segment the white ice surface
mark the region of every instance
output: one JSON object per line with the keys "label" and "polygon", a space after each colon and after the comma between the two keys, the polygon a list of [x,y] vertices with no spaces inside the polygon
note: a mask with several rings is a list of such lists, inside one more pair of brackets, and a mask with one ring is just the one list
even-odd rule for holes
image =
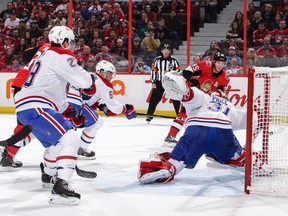
{"label": "white ice surface", "polygon": [[[172,119],[154,118],[148,126],[142,117],[128,121],[125,117],[108,118],[104,117],[104,124],[91,146],[92,150],[96,151],[97,160],[93,161],[79,161],[78,166],[83,169],[96,171],[99,175],[95,180],[84,179],[74,174],[72,181],[73,188],[81,194],[81,203],[77,206],[57,206],[49,204],[50,191],[42,189],[41,185],[39,164],[42,159],[43,148],[37,140],[32,141],[29,145],[19,151],[17,158],[23,162],[23,168],[14,172],[0,173],[0,216],[18,215],[23,216],[72,216],[76,215],[87,216],[170,216],[186,215],[193,216],[239,216],[260,215],[281,216],[288,215],[288,198],[254,195],[245,195],[243,191],[244,185],[244,173],[240,171],[231,169],[219,169],[206,167],[206,159],[202,157],[194,170],[184,170],[176,177],[174,181],[166,184],[160,184],[140,185],[137,180],[138,160],[147,158],[151,152],[172,150],[168,148],[161,147],[164,139],[168,132]],[[16,121],[15,115],[0,115],[0,140],[7,139],[13,131]],[[241,131],[236,134],[240,141],[245,141],[245,132]],[[184,132],[182,129],[179,136]],[[80,129],[76,132],[80,134]]]}

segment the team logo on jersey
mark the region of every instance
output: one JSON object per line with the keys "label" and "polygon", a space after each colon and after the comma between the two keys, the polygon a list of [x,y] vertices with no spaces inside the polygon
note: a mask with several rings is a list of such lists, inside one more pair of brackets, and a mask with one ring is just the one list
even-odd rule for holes
{"label": "team logo on jersey", "polygon": [[212,81],[210,80],[208,80],[204,82],[200,87],[201,90],[209,94],[210,94],[212,87],[211,89]]}
{"label": "team logo on jersey", "polygon": [[211,67],[212,65],[212,61],[206,61],[206,66],[207,66]]}

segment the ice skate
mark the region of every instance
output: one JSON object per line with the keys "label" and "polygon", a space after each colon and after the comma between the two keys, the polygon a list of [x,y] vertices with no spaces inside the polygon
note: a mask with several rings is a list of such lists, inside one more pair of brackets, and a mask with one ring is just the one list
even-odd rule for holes
{"label": "ice skate", "polygon": [[147,184],[155,182],[163,182],[163,183],[166,181],[161,181],[170,177],[171,177],[171,173],[170,171],[165,169],[161,169],[161,170],[153,172],[150,172],[145,174],[139,178],[139,182],[142,184]]}
{"label": "ice skate", "polygon": [[79,147],[78,152],[78,159],[81,160],[95,160],[96,158],[95,152],[88,149],[85,149],[81,147]]}
{"label": "ice skate", "polygon": [[51,192],[52,193],[52,197],[50,198],[49,203],[53,204],[68,205],[77,205],[79,204],[81,195],[75,192],[72,188],[68,183],[68,182],[62,179],[58,178],[57,178],[55,183]]}
{"label": "ice skate", "polygon": [[149,124],[153,118],[152,116],[147,116],[146,118],[146,122]]}
{"label": "ice skate", "polygon": [[9,156],[6,150],[7,149],[1,149],[0,160],[0,172],[4,172],[15,171],[22,167],[22,162],[16,160],[15,157]]}
{"label": "ice skate", "polygon": [[44,188],[51,188],[49,189],[53,188],[54,184],[56,180],[56,177],[55,176],[51,176],[45,173],[44,168],[44,164],[42,163],[40,163],[41,174],[42,186]]}
{"label": "ice skate", "polygon": [[174,148],[176,145],[178,141],[173,137],[171,135],[167,135],[167,137],[166,137],[162,146],[165,147]]}

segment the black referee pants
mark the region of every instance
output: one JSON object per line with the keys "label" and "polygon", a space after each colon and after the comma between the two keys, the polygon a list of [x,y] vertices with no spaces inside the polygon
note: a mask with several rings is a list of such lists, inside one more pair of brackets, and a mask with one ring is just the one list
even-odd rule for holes
{"label": "black referee pants", "polygon": [[[152,89],[152,93],[150,98],[149,107],[148,105],[147,115],[153,115],[155,111],[157,106],[161,100],[162,97],[165,90],[164,89],[162,85],[161,81],[157,81],[155,82],[156,86],[156,89]],[[173,104],[174,109],[176,113],[176,115],[178,115],[180,107],[180,101],[172,100],[171,100]]]}

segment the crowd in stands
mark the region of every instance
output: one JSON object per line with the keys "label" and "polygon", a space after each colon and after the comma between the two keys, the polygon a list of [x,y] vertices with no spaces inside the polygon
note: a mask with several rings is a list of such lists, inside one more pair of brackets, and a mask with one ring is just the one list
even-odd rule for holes
{"label": "crowd in stands", "polygon": [[[80,65],[89,71],[93,71],[96,63],[103,59],[107,60],[115,64],[119,71],[127,71],[128,59],[128,5],[126,1],[109,0],[105,1],[95,0],[73,0],[73,10],[72,27],[78,41],[76,54]],[[68,0],[52,0],[48,1],[24,0],[13,0],[7,4],[7,8],[0,11],[0,70],[19,70],[23,65],[21,54],[28,48],[37,46],[48,41],[49,30],[56,25],[68,25]],[[173,50],[178,50],[183,40],[183,24],[178,18],[181,14],[185,16],[187,11],[186,0],[174,0],[170,1],[160,0],[141,0],[133,2],[132,21],[132,53],[131,60],[133,72],[138,58],[146,65],[150,66],[154,58],[160,54],[160,43],[170,43]],[[286,26],[288,19],[288,0],[280,0],[275,6],[269,3],[257,8],[253,3],[249,3],[247,14],[247,65],[278,67],[287,65],[288,41],[288,30]],[[225,38],[221,41],[211,41],[210,48],[200,56],[195,57],[195,59],[213,59],[213,54],[218,50],[222,50],[228,57],[227,70],[234,74],[242,74],[243,42],[243,15],[242,11],[237,11]],[[205,0],[205,22],[216,23],[218,15],[230,0]],[[197,6],[203,2],[195,0],[190,3]]]}
{"label": "crowd in stands", "polygon": [[[288,30],[287,26],[288,18],[288,0],[280,0],[278,1],[273,1],[273,5],[269,1],[264,4],[257,7],[252,3],[248,3],[247,20],[247,43],[246,64],[247,68],[254,66],[273,67],[288,66]],[[243,71],[243,47],[244,41],[243,26],[244,28],[243,19],[243,14],[241,11],[237,11],[229,29],[226,34],[226,38],[220,41],[211,40],[210,47],[199,59],[211,59],[216,51],[220,50],[226,54],[228,59],[226,69],[229,74],[241,75]]]}

